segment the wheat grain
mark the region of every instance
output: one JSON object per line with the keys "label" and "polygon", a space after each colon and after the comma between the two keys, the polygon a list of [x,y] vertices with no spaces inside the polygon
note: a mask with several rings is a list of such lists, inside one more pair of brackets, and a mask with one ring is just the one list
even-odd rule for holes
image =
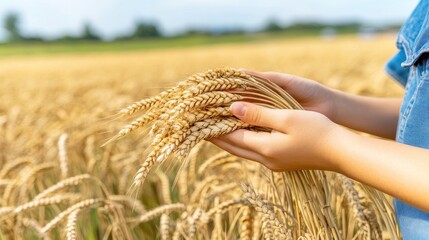
{"label": "wheat grain", "polygon": [[[153,125],[151,131],[151,135],[158,133],[161,126],[164,126],[166,120],[179,118],[183,114],[191,109],[202,109],[209,106],[212,107],[229,106],[232,102],[244,99],[241,96],[226,92],[216,91],[205,93],[191,98],[185,98],[180,101],[172,100],[170,105],[166,104],[166,106],[160,110],[164,114],[159,115],[159,119]],[[170,108],[174,106],[174,108]]]}
{"label": "wheat grain", "polygon": [[[217,117],[221,116],[222,117],[227,117],[232,116],[232,114],[228,107],[207,107],[209,108],[199,109],[192,109],[188,112],[183,113],[183,117],[188,124],[191,125],[196,122],[205,119]],[[178,127],[173,127],[174,130]]]}
{"label": "wheat grain", "polygon": [[52,229],[67,216],[71,213],[77,210],[88,208],[94,205],[104,202],[106,200],[99,198],[95,198],[93,199],[89,199],[83,200],[71,206],[57,215],[56,217],[49,222],[42,228],[42,232],[44,233],[48,232]]}
{"label": "wheat grain", "polygon": [[70,213],[70,214],[67,218],[67,225],[66,230],[67,228],[66,234],[67,240],[76,240],[77,238],[77,222],[78,216],[81,210],[82,209],[77,209]]}
{"label": "wheat grain", "polygon": [[172,204],[172,202],[170,190],[170,182],[167,175],[164,173],[160,171],[157,174],[158,178],[159,177],[161,185],[161,190],[163,202],[166,204]]}
{"label": "wheat grain", "polygon": [[20,166],[31,163],[32,161],[31,159],[27,158],[20,158],[22,159],[17,159],[13,161],[9,162],[5,165],[4,165],[0,171],[0,179],[5,178],[8,174],[10,172],[14,170],[14,169],[18,169]]}
{"label": "wheat grain", "polygon": [[159,101],[162,99],[158,96],[155,96],[155,97],[144,99],[143,99],[132,104],[125,108],[120,110],[119,113],[125,115],[130,115],[138,111],[148,109],[154,105]]}
{"label": "wheat grain", "polygon": [[213,126],[220,122],[225,121],[221,118],[212,118],[197,122],[193,125],[193,126],[188,129],[180,130],[170,136],[169,141],[162,149],[158,154],[157,161],[161,162],[168,158],[187,138],[193,134],[196,134],[211,126]]}
{"label": "wheat grain", "polygon": [[63,196],[58,196],[47,198],[40,199],[29,202],[15,208],[14,211],[15,214],[18,214],[24,211],[38,207],[43,206],[57,204],[65,202],[71,200],[70,197],[71,196],[65,195]]}
{"label": "wheat grain", "polygon": [[274,236],[279,239],[287,239],[286,230],[284,224],[277,218],[275,213],[272,208],[272,206],[268,205],[249,185],[243,184],[241,185],[244,195],[245,199],[252,205],[254,206],[256,210],[262,213],[262,227],[264,231],[263,233],[266,239],[274,239]]}
{"label": "wheat grain", "polygon": [[14,211],[14,207],[1,207],[0,210],[0,216],[4,216],[8,214],[13,212]]}
{"label": "wheat grain", "polygon": [[243,209],[244,207],[243,213],[240,219],[240,225],[239,223],[240,228],[239,233],[239,238],[243,240],[251,240],[252,236],[253,214],[253,208],[249,206],[244,206]]}
{"label": "wheat grain", "polygon": [[94,152],[95,138],[92,134],[91,136],[88,136],[85,140],[84,154],[87,164],[87,168],[89,173],[91,173],[93,170],[97,160],[95,155]]}
{"label": "wheat grain", "polygon": [[68,134],[66,133],[64,133],[60,135],[58,142],[58,147],[59,159],[61,174],[62,179],[63,179],[67,178],[69,166],[68,168],[68,162],[67,151],[66,142],[68,138]]}
{"label": "wheat grain", "polygon": [[140,223],[146,222],[151,220],[163,214],[167,214],[171,212],[178,211],[182,211],[186,209],[184,204],[180,203],[173,203],[175,204],[163,205],[157,208],[153,209],[149,211],[137,218],[133,220],[133,222]]}
{"label": "wheat grain", "polygon": [[169,139],[165,138],[166,139],[163,139],[161,143],[157,146],[155,148],[148,156],[141,165],[134,178],[133,185],[138,187],[139,186],[143,185],[147,175],[152,167],[155,163],[157,158],[158,152],[161,151],[161,147],[167,143]]}
{"label": "wheat grain", "polygon": [[175,114],[183,114],[191,109],[202,108],[209,106],[215,107],[220,106],[225,106],[230,104],[235,101],[238,101],[243,99],[241,96],[226,92],[216,91],[205,93],[188,99],[185,99],[176,106],[171,112]]}
{"label": "wheat grain", "polygon": [[166,214],[162,214],[160,220],[160,232],[161,240],[167,240],[171,239],[171,227],[170,229],[171,224],[169,216]]}
{"label": "wheat grain", "polygon": [[131,132],[143,126],[151,121],[152,121],[158,117],[158,114],[154,112],[148,112],[148,113],[139,118],[138,118],[131,123],[120,130],[117,135],[104,144],[105,145],[120,138],[125,136]]}
{"label": "wheat grain", "polygon": [[238,88],[245,90],[246,88],[245,82],[240,79],[228,78],[217,78],[216,80],[206,81],[198,83],[197,85],[190,88],[186,90],[182,93],[184,99],[185,98],[189,98],[197,96],[202,94],[205,93],[216,91],[227,90]]}
{"label": "wheat grain", "polygon": [[231,199],[221,203],[217,206],[216,207],[209,210],[206,215],[210,218],[211,217],[216,213],[218,213],[222,214],[226,212],[232,208],[235,207],[242,205],[245,201],[245,199],[241,197],[238,198],[232,199]]}
{"label": "wheat grain", "polygon": [[83,175],[79,175],[65,179],[46,189],[33,198],[35,199],[33,200],[38,200],[43,198],[49,195],[69,187],[78,185],[84,181],[93,179],[92,178],[92,176],[88,174],[81,174]]}
{"label": "wheat grain", "polygon": [[181,159],[185,158],[188,154],[191,148],[192,148],[199,142],[204,139],[215,137],[226,134],[241,128],[246,128],[250,127],[250,125],[239,120],[235,118],[227,118],[220,121],[221,122],[217,122],[202,129],[198,132],[193,132],[184,140],[182,144],[178,147],[176,155]]}
{"label": "wheat grain", "polygon": [[347,202],[352,209],[352,212],[354,216],[358,223],[358,226],[361,230],[364,237],[364,238],[369,239],[371,235],[370,230],[370,226],[368,221],[365,216],[364,211],[364,209],[360,202],[359,198],[359,194],[354,187],[354,185],[353,180],[350,179],[338,173],[337,177],[341,184],[343,189],[346,196]]}
{"label": "wheat grain", "polygon": [[195,239],[196,237],[197,224],[201,218],[206,218],[206,215],[202,209],[198,208],[197,208],[192,215],[188,219],[188,237],[191,239]]}

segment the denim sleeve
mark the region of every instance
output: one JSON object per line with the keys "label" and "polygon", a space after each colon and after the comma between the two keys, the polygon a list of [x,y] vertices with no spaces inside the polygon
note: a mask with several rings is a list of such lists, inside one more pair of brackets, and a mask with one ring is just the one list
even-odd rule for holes
{"label": "denim sleeve", "polygon": [[406,55],[404,50],[400,49],[396,55],[395,55],[389,60],[385,66],[385,71],[393,78],[397,81],[403,86],[405,86],[409,75],[410,69],[409,67],[402,67],[400,64],[406,60]]}

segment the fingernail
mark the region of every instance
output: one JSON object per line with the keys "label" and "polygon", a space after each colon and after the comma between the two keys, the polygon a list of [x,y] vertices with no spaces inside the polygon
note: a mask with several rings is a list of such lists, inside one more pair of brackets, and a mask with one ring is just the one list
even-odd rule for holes
{"label": "fingernail", "polygon": [[245,110],[246,112],[247,106],[245,104],[238,102],[234,102],[236,103],[233,103],[230,107],[231,112],[235,115],[238,116],[244,116],[245,114]]}

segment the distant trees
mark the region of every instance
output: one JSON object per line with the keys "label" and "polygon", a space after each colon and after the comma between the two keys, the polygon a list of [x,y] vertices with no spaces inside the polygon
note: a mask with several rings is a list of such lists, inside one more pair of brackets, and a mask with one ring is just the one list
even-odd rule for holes
{"label": "distant trees", "polygon": [[[26,36],[22,34],[20,27],[20,18],[19,14],[15,13],[10,13],[5,16],[3,22],[3,26],[7,33],[6,40],[8,42],[16,42],[27,41],[25,42],[34,41],[47,41],[39,36]],[[96,32],[92,26],[88,23],[84,23],[81,35],[76,36],[66,35],[59,38],[53,41],[99,41],[103,39],[99,36]]]}
{"label": "distant trees", "polygon": [[80,35],[75,36],[69,35],[65,35],[53,41],[73,42],[86,41],[101,41],[102,39],[96,32],[94,28],[90,24],[86,22],[84,24],[82,29]]}
{"label": "distant trees", "polygon": [[93,28],[89,23],[85,23],[83,27],[83,29],[82,33],[80,37],[80,39],[90,41],[97,41],[101,40],[100,36],[98,36]]}
{"label": "distant trees", "polygon": [[160,37],[161,35],[156,25],[151,23],[138,22],[136,25],[134,32],[132,33],[132,37],[135,38],[149,38]]}
{"label": "distant trees", "polygon": [[[337,23],[305,22],[301,22],[285,25],[273,19],[272,19],[263,27],[257,32],[277,33],[294,36],[301,35],[316,35],[322,33],[327,30],[339,33],[356,33],[361,31],[363,25],[355,22],[343,23]],[[16,13],[8,13],[3,20],[3,26],[7,33],[5,41],[9,42],[65,41],[67,42],[90,41],[102,41],[103,39],[89,22],[85,22],[80,33],[75,35],[71,35],[67,34],[58,38],[49,40],[36,35],[23,34],[20,27],[20,16]],[[160,30],[156,23],[145,21],[136,21],[133,29],[128,33],[117,37],[112,40],[141,40],[165,37]],[[225,27],[195,28],[191,28],[180,34],[173,36],[175,37],[206,36],[242,35],[249,32],[239,27],[232,28],[223,26]],[[399,27],[394,25],[390,28],[386,28],[386,30],[394,30]]]}
{"label": "distant trees", "polygon": [[22,37],[21,31],[19,27],[19,15],[15,13],[11,13],[7,14],[4,20],[4,27],[7,32],[7,36],[6,38],[8,42],[15,42],[23,40],[23,35]]}
{"label": "distant trees", "polygon": [[131,40],[135,39],[135,40],[139,39],[156,38],[163,37],[157,25],[153,23],[144,22],[142,21],[138,21],[135,25],[134,30],[129,34],[120,36],[114,39],[117,40]]}
{"label": "distant trees", "polygon": [[270,20],[272,21],[269,21],[267,25],[265,26],[263,30],[266,32],[278,32],[284,30],[284,28],[274,20]]}
{"label": "distant trees", "polygon": [[297,35],[302,34],[318,34],[325,29],[329,29],[334,30],[339,33],[354,33],[358,32],[362,28],[362,24],[356,22],[334,23],[312,22],[311,21],[307,22],[297,22],[292,24],[286,25],[282,25],[275,20],[271,20],[262,28],[262,32],[281,32],[289,34]]}

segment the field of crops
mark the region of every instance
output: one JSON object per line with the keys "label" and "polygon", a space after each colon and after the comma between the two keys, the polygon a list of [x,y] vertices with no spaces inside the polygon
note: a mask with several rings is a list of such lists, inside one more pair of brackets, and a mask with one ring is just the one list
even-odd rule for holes
{"label": "field of crops", "polygon": [[[324,226],[323,217],[314,212],[299,218],[299,211],[306,212],[314,200],[299,201],[299,196],[287,196],[284,201],[294,202],[293,206],[277,206],[271,197],[280,193],[272,193],[285,181],[257,164],[229,156],[212,159],[220,151],[206,142],[194,149],[187,164],[176,178],[179,165],[172,160],[150,173],[144,186],[137,191],[129,190],[141,162],[149,152],[146,129],[139,130],[102,148],[103,144],[131,119],[118,118],[117,111],[135,101],[156,94],[195,73],[218,67],[239,67],[263,71],[280,71],[299,75],[319,81],[329,86],[357,94],[380,96],[401,96],[403,90],[383,72],[384,63],[395,51],[394,36],[380,36],[373,39],[364,39],[348,36],[327,41],[316,38],[276,40],[264,42],[131,52],[66,54],[60,55],[9,56],[0,59],[0,239],[158,239],[256,239],[285,237],[291,239],[321,239],[338,234],[340,239],[365,239],[369,230],[373,238],[393,239],[399,234],[388,202],[370,198],[379,194],[346,179],[327,173],[330,192],[327,197],[333,217],[329,226],[337,226],[334,230]],[[249,183],[252,188],[248,190],[261,206],[255,207],[243,200],[241,183]]]}

